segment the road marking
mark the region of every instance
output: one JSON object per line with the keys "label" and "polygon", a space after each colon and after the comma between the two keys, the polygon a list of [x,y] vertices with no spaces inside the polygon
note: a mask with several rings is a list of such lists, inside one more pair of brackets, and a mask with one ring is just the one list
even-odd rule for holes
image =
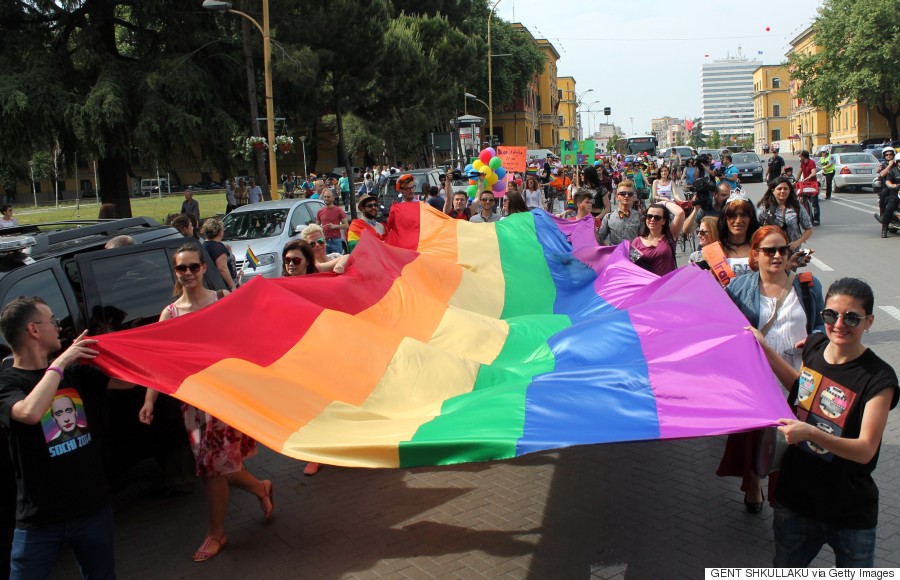
{"label": "road marking", "polygon": [[835,270],[817,258],[812,256],[810,260],[812,264],[818,268],[823,271],[829,272]]}
{"label": "road marking", "polygon": [[886,312],[887,314],[900,321],[900,309],[893,306],[878,306],[878,308]]}
{"label": "road marking", "polygon": [[865,213],[870,214],[873,209],[877,211],[878,207],[873,205],[863,204],[860,202],[855,202],[865,206],[863,207],[858,207],[849,203],[842,201],[836,200],[833,198],[827,202],[836,204]]}

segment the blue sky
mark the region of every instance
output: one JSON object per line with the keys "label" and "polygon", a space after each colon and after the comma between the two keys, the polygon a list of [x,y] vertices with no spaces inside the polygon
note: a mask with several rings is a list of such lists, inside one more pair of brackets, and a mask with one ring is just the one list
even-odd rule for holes
{"label": "blue sky", "polygon": [[[552,42],[561,56],[558,66],[558,75],[575,77],[578,94],[594,89],[582,98],[583,110],[595,101],[590,110],[612,107],[611,121],[630,134],[633,119],[634,133],[647,133],[650,127],[650,119],[667,115],[678,117],[697,117],[700,113],[700,70],[704,62],[736,54],[740,45],[742,54],[760,60],[762,64],[778,64],[784,61],[791,40],[812,23],[821,0],[717,2],[642,0],[626,3],[591,0],[500,0],[496,13],[505,20],[522,23],[538,38],[546,38]],[[586,134],[590,119],[591,130],[606,119],[601,113],[595,115],[583,114],[582,121]]]}

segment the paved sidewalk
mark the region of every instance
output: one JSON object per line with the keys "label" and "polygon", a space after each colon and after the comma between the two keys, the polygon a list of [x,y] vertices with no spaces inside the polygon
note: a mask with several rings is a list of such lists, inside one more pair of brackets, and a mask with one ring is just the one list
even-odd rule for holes
{"label": "paved sidewalk", "polygon": [[[265,526],[256,499],[238,491],[233,494],[227,524],[229,545],[219,557],[205,563],[194,564],[189,557],[203,539],[205,510],[201,489],[190,497],[161,501],[141,499],[144,482],[134,483],[116,496],[118,574],[123,578],[458,578],[699,578],[709,566],[768,566],[772,556],[771,508],[756,516],[744,512],[737,480],[717,479],[714,474],[725,438],[589,446],[531,455],[513,461],[405,470],[361,470],[325,467],[314,477],[302,476],[303,464],[263,449],[248,465],[257,476],[275,481],[277,518]],[[891,415],[876,479],[882,490],[877,566],[900,566],[900,493],[895,483],[900,477],[900,413]],[[66,554],[56,568],[55,578],[78,578],[72,557]],[[815,565],[833,566],[833,556],[826,550]]]}

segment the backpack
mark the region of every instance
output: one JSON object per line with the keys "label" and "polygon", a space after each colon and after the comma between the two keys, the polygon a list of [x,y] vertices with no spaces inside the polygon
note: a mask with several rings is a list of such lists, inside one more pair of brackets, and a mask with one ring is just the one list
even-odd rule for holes
{"label": "backpack", "polygon": [[812,289],[814,285],[813,276],[811,272],[803,272],[798,274],[797,278],[800,283],[801,295],[801,299],[804,311],[806,315],[807,325],[806,324],[808,334],[812,333],[815,322],[815,314],[813,311],[814,304],[812,294]]}

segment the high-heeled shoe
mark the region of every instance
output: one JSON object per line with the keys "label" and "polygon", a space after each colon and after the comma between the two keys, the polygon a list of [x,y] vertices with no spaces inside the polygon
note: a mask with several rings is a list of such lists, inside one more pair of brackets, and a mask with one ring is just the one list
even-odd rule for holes
{"label": "high-heeled shoe", "polygon": [[754,514],[761,514],[765,500],[764,494],[761,493],[762,497],[762,501],[756,502],[752,502],[747,499],[747,495],[745,492],[744,500],[744,504],[747,512]]}

